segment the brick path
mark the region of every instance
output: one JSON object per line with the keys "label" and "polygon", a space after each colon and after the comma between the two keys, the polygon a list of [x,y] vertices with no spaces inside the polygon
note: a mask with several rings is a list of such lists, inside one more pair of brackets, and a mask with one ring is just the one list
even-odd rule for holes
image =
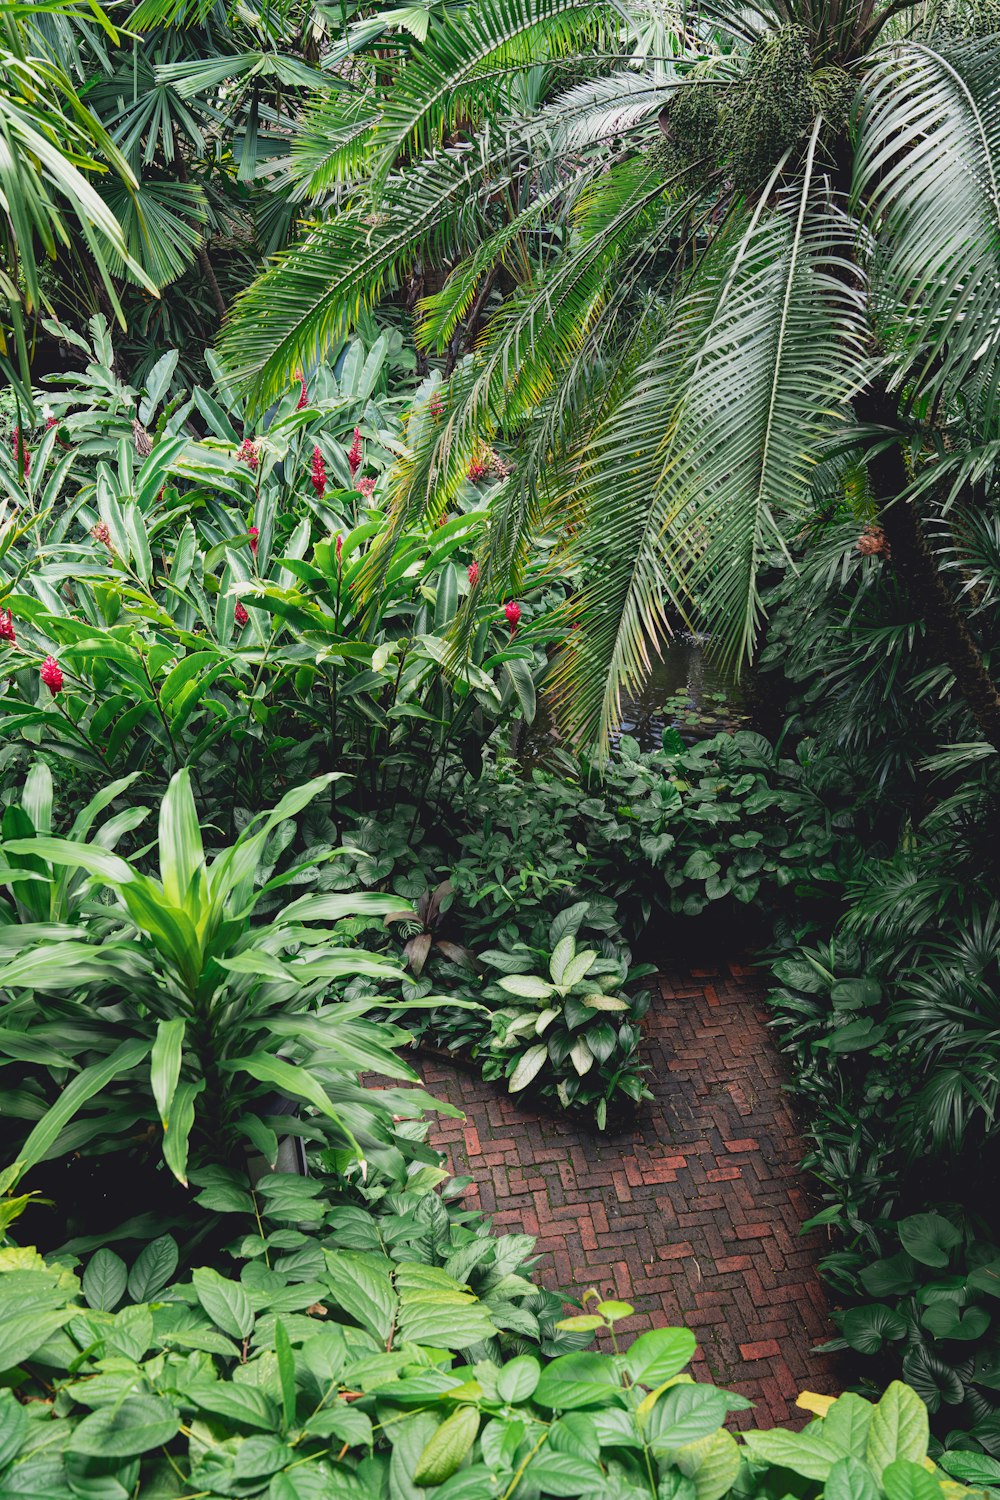
{"label": "brick path", "polygon": [[551,1287],[581,1293],[590,1285],[632,1302],[640,1315],[621,1326],[623,1333],[683,1321],[700,1339],[694,1373],[751,1397],[758,1407],[733,1419],[735,1425],[803,1424],[806,1415],[792,1407],[802,1389],[836,1392],[841,1386],[833,1359],[812,1353],[812,1346],[833,1333],[815,1266],[821,1247],[818,1236],[800,1237],[799,1226],[814,1211],[796,1167],[803,1150],[783,1085],[782,1064],[771,1040],[761,990],[746,971],[730,965],[725,971],[695,970],[661,979],[662,1000],[649,1008],[644,1053],[655,1101],[644,1107],[634,1134],[601,1135],[578,1118],[537,1113],[465,1069],[430,1061],[421,1067],[429,1090],[463,1109],[467,1120],[439,1120],[431,1140],[448,1155],[453,1172],[474,1176],[479,1203],[499,1227],[537,1235],[539,1276]]}

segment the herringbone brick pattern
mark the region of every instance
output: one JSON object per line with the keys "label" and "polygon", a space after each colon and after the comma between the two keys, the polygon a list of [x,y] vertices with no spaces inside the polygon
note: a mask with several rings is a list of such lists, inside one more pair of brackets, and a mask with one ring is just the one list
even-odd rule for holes
{"label": "herringbone brick pattern", "polygon": [[538,1113],[464,1069],[432,1061],[421,1069],[431,1092],[463,1109],[466,1121],[439,1119],[431,1140],[448,1155],[453,1172],[474,1177],[479,1203],[499,1227],[537,1235],[540,1275],[547,1285],[580,1295],[589,1285],[634,1303],[638,1315],[620,1328],[627,1334],[652,1325],[687,1324],[700,1339],[695,1373],[751,1397],[757,1409],[736,1418],[736,1425],[801,1424],[806,1416],[792,1405],[803,1388],[831,1392],[841,1387],[833,1360],[811,1352],[814,1344],[833,1333],[816,1269],[818,1237],[801,1238],[799,1225],[813,1212],[797,1168],[803,1149],[783,1085],[782,1065],[771,1040],[761,990],[749,972],[732,965],[722,971],[696,970],[663,978],[646,1022],[645,1058],[655,1101],[643,1107],[632,1134],[602,1135],[576,1117]]}

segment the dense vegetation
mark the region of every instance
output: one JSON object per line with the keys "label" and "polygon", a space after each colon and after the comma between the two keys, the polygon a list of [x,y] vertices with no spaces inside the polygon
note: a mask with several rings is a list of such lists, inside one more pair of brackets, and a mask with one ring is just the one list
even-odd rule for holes
{"label": "dense vegetation", "polygon": [[[507,1500],[598,1495],[631,1500],[951,1500],[1000,1480],[1000,1224],[993,1203],[1000,1122],[1000,516],[994,475],[1000,311],[1000,16],[991,3],[669,7],[520,0],[392,8],[157,0],[108,7],[59,0],[0,18],[0,681],[0,1491],[5,1495]],[[657,965],[705,939],[768,967],[774,1033],[802,1108],[835,1320],[857,1394],[803,1397],[804,1430],[730,1434],[721,1424],[747,1401],[687,1376],[695,1339],[682,1328],[618,1335],[632,1308],[589,1291],[574,1306],[533,1279],[530,1237],[495,1234],[430,1149],[415,1051],[460,1054],[497,1087],[626,1131],[650,1093],[641,1035]],[[628,717],[660,651],[683,630],[744,684],[742,700],[662,703],[654,734]]]}

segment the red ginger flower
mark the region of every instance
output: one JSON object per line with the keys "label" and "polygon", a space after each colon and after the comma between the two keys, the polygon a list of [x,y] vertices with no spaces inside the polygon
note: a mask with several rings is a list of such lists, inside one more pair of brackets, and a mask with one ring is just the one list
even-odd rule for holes
{"label": "red ginger flower", "polygon": [[299,377],[300,383],[300,395],[298,400],[296,409],[301,410],[308,406],[309,402],[308,393],[304,374],[300,373]]}
{"label": "red ginger flower", "polygon": [[59,426],[59,419],[53,415],[48,415],[45,420],[45,424],[46,430],[50,430]]}
{"label": "red ginger flower", "polygon": [[12,436],[12,450],[15,463],[22,462],[25,477],[29,476],[31,465],[31,456],[24,440],[20,426],[14,428]]}
{"label": "red ginger flower", "polygon": [[480,575],[480,567],[477,561],[473,560],[468,567],[468,576],[470,585],[474,588],[477,583]]}
{"label": "red ginger flower", "polygon": [[64,680],[62,672],[56,659],[51,655],[46,657],[40,670],[41,680],[50,690],[54,696],[62,690]]}
{"label": "red ginger flower", "polygon": [[256,556],[258,549],[259,529],[255,526],[249,526],[248,531],[250,542],[250,548],[252,555]]}
{"label": "red ginger flower", "polygon": [[235,606],[234,616],[236,624],[241,628],[247,625],[249,618],[248,612],[242,602],[238,601]]}
{"label": "red ginger flower", "polygon": [[348,461],[352,482],[362,462],[362,441],[360,430],[356,425],[353,435],[353,442],[348,454]]}
{"label": "red ginger flower", "polygon": [[342,559],[343,545],[343,539],[342,534],[338,534],[335,546],[335,555],[338,566],[340,565]]}
{"label": "red ginger flower", "polygon": [[16,634],[11,611],[9,609],[5,612],[0,612],[0,640],[8,642],[12,644],[16,642]]}
{"label": "red ginger flower", "polygon": [[363,477],[357,481],[357,490],[367,499],[373,498],[376,482],[375,477]]}
{"label": "red ginger flower", "polygon": [[511,637],[516,632],[521,616],[521,610],[519,604],[513,600],[509,600],[505,607],[505,616],[511,628]]}
{"label": "red ginger flower", "polygon": [[311,468],[311,483],[318,498],[322,498],[325,492],[327,480],[325,464],[321,450],[318,445],[314,447]]}
{"label": "red ginger flower", "polygon": [[237,452],[237,459],[246,463],[252,472],[256,470],[259,464],[259,452],[257,446],[252,439],[244,438]]}

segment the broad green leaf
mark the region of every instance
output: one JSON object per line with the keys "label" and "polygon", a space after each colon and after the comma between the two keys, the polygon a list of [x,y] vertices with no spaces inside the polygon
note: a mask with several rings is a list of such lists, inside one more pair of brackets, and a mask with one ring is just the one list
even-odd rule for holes
{"label": "broad green leaf", "polygon": [[555,987],[550,983],[539,976],[519,974],[515,974],[499,979],[499,986],[509,993],[522,998],[539,999],[546,1000],[554,993]]}
{"label": "broad green leaf", "polygon": [[69,1451],[104,1458],[126,1457],[146,1453],[169,1442],[180,1428],[180,1415],[169,1402],[157,1396],[137,1394],[127,1396],[123,1401],[99,1409],[83,1419],[70,1435]]}
{"label": "broad green leaf", "polygon": [[951,1251],[961,1243],[962,1231],[950,1221],[937,1213],[924,1213],[911,1216],[901,1221],[898,1227],[899,1236],[905,1250],[916,1260],[925,1265],[937,1268],[945,1268],[948,1264]]}
{"label": "broad green leaf", "polygon": [[841,1455],[812,1430],[796,1433],[776,1429],[764,1432],[748,1432],[743,1434],[743,1440],[753,1459],[791,1470],[795,1473],[812,1480],[824,1482]]}
{"label": "broad green leaf", "polygon": [[849,1391],[834,1401],[825,1414],[822,1431],[823,1440],[843,1455],[863,1459],[867,1451],[867,1442],[874,1410],[872,1403]]}
{"label": "broad green leaf", "polygon": [[194,1102],[205,1086],[204,1079],[196,1082],[184,1082],[177,1086],[172,1103],[172,1115],[169,1127],[165,1130],[163,1140],[163,1155],[168,1167],[182,1185],[187,1186],[187,1162],[190,1134],[195,1118]]}
{"label": "broad green leaf", "polygon": [[441,1484],[456,1472],[475,1441],[479,1428],[479,1413],[474,1406],[459,1406],[441,1425],[427,1443],[419,1457],[413,1476],[415,1484],[425,1486]]}
{"label": "broad green leaf", "polygon": [[160,874],[166,900],[172,907],[183,908],[196,872],[204,866],[204,853],[200,828],[190,783],[190,773],[185,767],[172,777],[160,807],[159,832]]}
{"label": "broad green leaf", "polygon": [[595,1406],[612,1406],[620,1404],[620,1385],[611,1361],[596,1353],[585,1351],[557,1357],[543,1368],[533,1398],[538,1405],[557,1411],[572,1410]]}
{"label": "broad green leaf", "polygon": [[841,1458],[831,1467],[824,1489],[825,1500],[880,1500],[880,1489],[867,1465],[854,1455]]}
{"label": "broad green leaf", "polygon": [[161,1236],[147,1244],[139,1254],[128,1275],[128,1292],[131,1301],[137,1303],[150,1302],[168,1283],[176,1270],[178,1262],[178,1246],[170,1234]]}
{"label": "broad green leaf", "polygon": [[255,1320],[252,1304],[242,1284],[229,1280],[210,1268],[200,1267],[194,1271],[192,1279],[199,1301],[207,1314],[222,1331],[235,1338],[244,1339],[252,1332]]}
{"label": "broad green leaf", "polygon": [[398,1299],[387,1273],[364,1256],[346,1251],[324,1251],[329,1272],[328,1283],[332,1300],[367,1330],[381,1340],[387,1340],[398,1311]]}
{"label": "broad green leaf", "polygon": [[645,1420],[645,1437],[656,1452],[681,1447],[708,1435],[720,1427],[729,1410],[729,1398],[725,1392],[710,1386],[684,1382],[673,1386],[653,1406]]}
{"label": "broad green leaf", "polygon": [[287,1432],[295,1424],[296,1408],[295,1360],[288,1334],[279,1317],[275,1324],[275,1347],[281,1393],[283,1417],[283,1431]]}
{"label": "broad green leaf", "polygon": [[697,1346],[694,1334],[686,1328],[662,1328],[648,1331],[633,1341],[624,1357],[631,1379],[649,1388],[657,1387],[683,1370],[693,1357]]}
{"label": "broad green leaf", "polygon": [[668,1452],[669,1461],[683,1474],[694,1482],[695,1490],[694,1500],[720,1500],[735,1483],[741,1464],[741,1451],[735,1439],[726,1429],[721,1428],[701,1438]]}
{"label": "broad green leaf", "polygon": [[0,1391],[0,1470],[5,1469],[17,1455],[27,1434],[28,1419],[25,1409],[16,1398],[12,1390],[4,1389]]}
{"label": "broad green leaf", "polygon": [[918,1464],[926,1456],[929,1437],[929,1421],[927,1408],[916,1393],[900,1381],[893,1381],[886,1389],[875,1409],[868,1438],[866,1460],[879,1482],[886,1466],[902,1457]]}
{"label": "broad green leaf", "polygon": [[548,1052],[547,1045],[538,1044],[526,1050],[521,1056],[509,1080],[509,1092],[517,1092],[524,1088],[533,1080],[547,1060]]}
{"label": "broad green leaf", "polygon": [[151,1087],[164,1131],[168,1131],[172,1101],[179,1080],[186,1023],[182,1017],[167,1021],[161,1020],[157,1023],[157,1034],[152,1047],[151,1058]]}
{"label": "broad green leaf", "polygon": [[126,1290],[127,1278],[127,1267],[119,1256],[107,1248],[102,1248],[95,1253],[88,1264],[82,1278],[83,1294],[89,1306],[102,1311],[112,1311],[120,1301]]}
{"label": "broad green leaf", "polygon": [[942,1500],[942,1490],[939,1481],[920,1464],[906,1459],[898,1459],[887,1465],[882,1474],[882,1487],[888,1500]]}
{"label": "broad green leaf", "polygon": [[563,977],[567,966],[575,954],[576,950],[575,938],[570,934],[566,934],[557,941],[550,960],[550,972],[553,983],[557,986],[563,985]]}
{"label": "broad green leaf", "polygon": [[118,856],[90,844],[78,843],[68,839],[41,837],[34,839],[16,839],[2,845],[3,850],[10,853],[31,855],[55,865],[83,869],[114,886],[125,885],[133,880],[134,874],[129,865]]}
{"label": "broad green leaf", "polygon": [[497,1391],[502,1400],[509,1403],[516,1403],[526,1400],[533,1394],[541,1374],[541,1367],[537,1359],[530,1355],[521,1355],[507,1360],[501,1368],[497,1377]]}

